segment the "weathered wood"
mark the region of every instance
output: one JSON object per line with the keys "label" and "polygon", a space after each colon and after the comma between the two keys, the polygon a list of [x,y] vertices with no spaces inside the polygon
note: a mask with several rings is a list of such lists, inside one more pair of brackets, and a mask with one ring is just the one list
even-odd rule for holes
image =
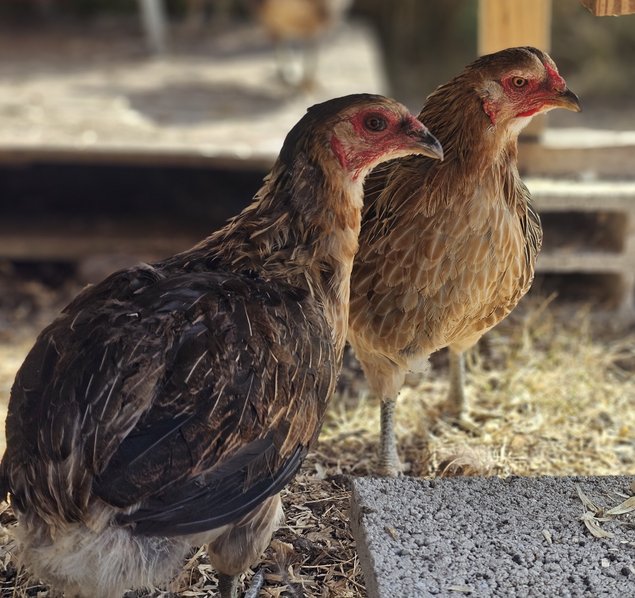
{"label": "weathered wood", "polygon": [[24,144],[9,142],[4,145],[0,139],[0,165],[27,165],[41,163],[86,165],[103,164],[112,165],[141,166],[202,167],[219,170],[242,171],[268,171],[273,164],[275,157],[274,153],[265,151],[246,157],[220,151],[216,154],[195,145],[188,147],[151,145],[143,142],[130,142],[114,145],[99,145],[83,147],[66,142],[43,142],[39,144]]}
{"label": "weathered wood", "polygon": [[635,13],[635,0],[580,0],[581,2],[590,12],[596,16],[617,16]]}
{"label": "weathered wood", "polygon": [[12,56],[12,60],[0,60],[0,162],[26,162],[45,157],[104,162],[114,157],[117,163],[174,162],[178,164],[224,164],[252,168],[269,167],[278,153],[287,132],[305,112],[308,106],[334,97],[358,92],[385,93],[387,88],[379,47],[372,30],[360,24],[343,24],[320,46],[317,84],[314,89],[300,91],[282,84],[276,76],[274,48],[262,31],[253,24],[230,26],[202,41],[197,38],[176,38],[180,50],[155,61],[138,58],[138,37],[108,32],[75,33],[64,37],[38,32],[30,45],[23,42],[27,51],[13,50],[10,39],[0,39],[0,56]]}

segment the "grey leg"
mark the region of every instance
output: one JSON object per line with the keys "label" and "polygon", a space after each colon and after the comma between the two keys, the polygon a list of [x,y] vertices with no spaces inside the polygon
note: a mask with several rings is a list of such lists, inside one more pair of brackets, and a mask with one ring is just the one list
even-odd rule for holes
{"label": "grey leg", "polygon": [[380,424],[381,428],[380,445],[380,459],[379,470],[381,475],[395,477],[401,474],[401,465],[399,459],[394,428],[394,412],[396,400],[392,399],[386,399],[381,402],[381,420]]}
{"label": "grey leg", "polygon": [[218,573],[218,588],[221,598],[238,598],[238,576],[234,576]]}
{"label": "grey leg", "polygon": [[480,430],[480,426],[475,423],[470,417],[465,390],[465,357],[463,352],[456,352],[450,349],[449,354],[449,392],[443,409],[443,413],[462,429],[467,432],[478,434]]}
{"label": "grey leg", "polygon": [[264,584],[264,574],[262,570],[263,569],[259,569],[252,578],[250,586],[245,593],[244,598],[258,598],[261,589]]}
{"label": "grey leg", "polygon": [[466,412],[465,381],[465,358],[463,352],[456,352],[451,349],[449,351],[449,390],[447,398],[447,402],[444,410],[447,415],[459,421]]}

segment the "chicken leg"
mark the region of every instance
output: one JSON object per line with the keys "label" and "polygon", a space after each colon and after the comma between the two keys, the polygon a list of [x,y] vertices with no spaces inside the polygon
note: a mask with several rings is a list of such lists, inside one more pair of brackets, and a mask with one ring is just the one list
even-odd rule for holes
{"label": "chicken leg", "polygon": [[244,595],[244,598],[258,598],[261,589],[264,584],[264,574],[262,569],[259,569],[252,578],[250,587],[247,590]]}
{"label": "chicken leg", "polygon": [[449,346],[449,388],[447,397],[443,407],[443,414],[462,430],[474,434],[478,434],[479,430],[478,426],[470,417],[468,401],[465,391],[465,351]]}
{"label": "chicken leg", "polygon": [[462,420],[465,415],[466,407],[465,384],[465,357],[463,351],[459,351],[449,348],[449,389],[444,409],[444,414],[458,421]]}
{"label": "chicken leg", "polygon": [[380,437],[379,470],[380,474],[385,476],[396,477],[401,474],[401,465],[398,454],[394,426],[394,414],[396,399],[382,399],[381,406]]}
{"label": "chicken leg", "polygon": [[238,583],[239,575],[227,575],[222,573],[218,573],[218,590],[221,598],[238,598]]}

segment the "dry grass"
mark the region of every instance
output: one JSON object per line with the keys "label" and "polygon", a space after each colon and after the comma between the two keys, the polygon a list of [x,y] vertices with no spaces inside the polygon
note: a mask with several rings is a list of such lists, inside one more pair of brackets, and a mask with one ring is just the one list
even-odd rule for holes
{"label": "dry grass", "polygon": [[[438,409],[447,389],[444,356],[435,358],[431,374],[407,387],[400,396],[397,413],[397,430],[401,452],[411,475],[426,476],[461,475],[635,475],[635,330],[617,321],[592,319],[588,308],[557,307],[543,298],[528,299],[508,320],[491,333],[468,357],[469,393],[474,430],[468,431],[446,423],[438,417]],[[260,596],[354,597],[365,596],[362,576],[348,525],[348,502],[347,475],[364,475],[374,471],[379,421],[379,407],[361,391],[356,397],[346,392],[335,397],[317,447],[307,460],[300,475],[284,493],[287,524],[277,534],[262,563],[265,581]],[[215,596],[215,575],[202,550],[192,556],[182,575],[173,583],[172,592],[137,593],[133,596]],[[18,574],[7,545],[6,525],[10,525],[10,512],[1,517],[5,554],[0,553],[0,579],[3,597],[47,596],[46,588],[29,582],[25,574]],[[0,335],[0,392],[5,399],[11,379],[34,335],[35,325],[24,322],[23,332],[15,335]],[[360,387],[359,374],[349,368],[344,378]],[[45,301],[44,311],[54,309],[53,302]],[[253,575],[246,575],[246,588]],[[37,324],[43,319],[38,311]]]}

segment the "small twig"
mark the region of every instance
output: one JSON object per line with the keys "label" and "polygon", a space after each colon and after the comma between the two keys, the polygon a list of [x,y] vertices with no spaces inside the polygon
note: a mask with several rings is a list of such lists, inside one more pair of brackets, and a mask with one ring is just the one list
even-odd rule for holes
{"label": "small twig", "polygon": [[318,499],[310,501],[305,501],[304,504],[305,505],[315,504],[323,502],[332,502],[338,500],[343,501],[347,501],[351,499],[347,496],[344,496],[340,497],[327,497],[322,499]]}
{"label": "small twig", "polygon": [[593,501],[586,496],[578,484],[576,484],[576,489],[578,496],[585,507],[590,511],[595,514],[599,513],[600,509]]}

